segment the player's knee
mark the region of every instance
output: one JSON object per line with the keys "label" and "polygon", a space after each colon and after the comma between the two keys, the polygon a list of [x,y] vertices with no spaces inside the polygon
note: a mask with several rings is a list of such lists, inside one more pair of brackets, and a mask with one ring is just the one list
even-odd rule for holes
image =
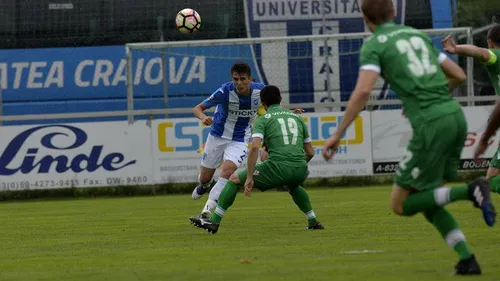
{"label": "player's knee", "polygon": [[225,161],[222,167],[221,174],[220,172],[220,177],[223,178],[227,179],[235,172],[236,168],[237,168],[235,164],[230,161]]}
{"label": "player's knee", "polygon": [[220,174],[220,178],[231,179],[229,178],[233,175],[234,171],[235,170],[222,170]]}
{"label": "player's knee", "polygon": [[404,214],[403,205],[404,201],[406,200],[409,195],[409,191],[400,187],[398,184],[393,184],[393,189],[391,195],[391,208],[394,213],[400,216]]}
{"label": "player's knee", "polygon": [[394,200],[391,204],[392,211],[396,214],[400,216],[404,215],[403,214],[403,207],[401,203],[399,202],[394,202]]}
{"label": "player's knee", "polygon": [[229,178],[230,181],[236,184],[239,184],[240,183],[239,178],[236,172],[234,172]]}
{"label": "player's knee", "polygon": [[204,173],[200,173],[198,179],[201,184],[205,184],[209,183],[212,179],[213,175],[209,175]]}

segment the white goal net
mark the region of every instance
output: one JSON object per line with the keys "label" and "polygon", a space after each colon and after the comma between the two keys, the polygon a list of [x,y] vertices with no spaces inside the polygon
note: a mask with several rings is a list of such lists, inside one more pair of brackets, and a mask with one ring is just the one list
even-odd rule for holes
{"label": "white goal net", "polygon": [[[345,33],[318,35],[236,39],[141,43],[130,43],[126,45],[127,56],[129,109],[140,109],[143,103],[154,103],[160,108],[191,108],[209,95],[221,85],[231,79],[230,70],[232,64],[239,61],[247,62],[252,68],[252,76],[257,81],[278,86],[284,94],[284,104],[297,104],[304,108],[313,108],[317,111],[332,110],[340,110],[348,99],[355,85],[359,66],[359,51],[364,41],[371,33]],[[397,108],[394,94],[389,85],[380,80],[372,95],[372,100],[378,101],[373,109]],[[449,34],[466,39],[462,42],[473,42],[469,28],[452,28],[447,29],[424,30],[434,41],[437,47],[441,48],[440,39]],[[457,60],[468,74],[469,79],[466,84],[455,92],[456,96],[473,96],[472,73],[472,59]]]}

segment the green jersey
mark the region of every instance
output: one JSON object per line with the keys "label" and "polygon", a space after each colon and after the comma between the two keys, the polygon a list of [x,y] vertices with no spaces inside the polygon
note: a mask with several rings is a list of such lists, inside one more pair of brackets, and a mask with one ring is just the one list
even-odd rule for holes
{"label": "green jersey", "polygon": [[490,54],[490,60],[487,62],[485,64],[489,77],[494,88],[498,96],[499,94],[500,96],[500,49],[491,49],[489,50]]}
{"label": "green jersey", "polygon": [[278,163],[282,163],[288,166],[296,167],[307,166],[303,144],[311,141],[306,125],[298,115],[279,105],[271,105],[264,116],[257,118],[253,127],[253,132],[252,137],[259,137],[263,139],[269,153],[269,160]]}
{"label": "green jersey", "polygon": [[406,115],[412,125],[416,125],[422,120],[432,120],[461,110],[461,105],[450,96],[447,79],[439,64],[448,57],[439,51],[425,33],[410,27],[396,24],[392,22],[387,22],[377,27],[372,37],[363,44],[360,56],[360,69],[376,71],[388,82],[399,98],[402,100]]}

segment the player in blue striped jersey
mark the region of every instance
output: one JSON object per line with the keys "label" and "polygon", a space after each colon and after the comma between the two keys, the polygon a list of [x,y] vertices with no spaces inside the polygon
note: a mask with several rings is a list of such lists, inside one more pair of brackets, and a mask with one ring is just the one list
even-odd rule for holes
{"label": "player in blue striped jersey", "polygon": [[[215,170],[220,167],[221,171],[217,182],[211,190],[207,201],[200,215],[204,218],[210,218],[211,213],[217,205],[217,200],[229,177],[241,164],[247,156],[248,142],[251,136],[252,123],[261,104],[260,97],[260,91],[264,86],[264,84],[252,82],[250,65],[244,63],[235,63],[231,69],[232,81],[224,84],[209,97],[195,107],[192,113],[206,125],[211,125],[210,133],[207,138],[202,158],[199,179],[199,185],[193,190],[192,199],[199,199],[210,188]],[[216,110],[213,117],[207,116],[203,111],[215,106]]]}

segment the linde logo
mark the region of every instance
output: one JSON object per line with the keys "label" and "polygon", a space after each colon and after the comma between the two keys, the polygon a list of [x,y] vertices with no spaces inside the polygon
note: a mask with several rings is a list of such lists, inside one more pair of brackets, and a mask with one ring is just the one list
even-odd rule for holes
{"label": "linde logo", "polygon": [[[115,171],[136,163],[136,160],[126,162],[123,153],[115,152],[103,155],[103,145],[95,145],[86,153],[77,154],[72,157],[68,155],[71,150],[79,148],[87,142],[88,137],[85,131],[76,127],[65,125],[46,125],[31,128],[22,132],[12,139],[3,152],[0,157],[0,175],[8,176],[20,172],[23,174],[27,174],[33,171],[37,173],[43,174],[51,172],[51,167],[55,164],[55,172],[60,173],[71,171],[76,173],[84,171],[93,172],[101,168],[108,171]],[[45,129],[49,131],[40,138],[40,143],[33,145],[33,141],[29,138],[35,133]],[[63,145],[59,144],[55,144],[55,136],[59,141],[61,137],[68,139],[71,138],[70,144]],[[44,150],[49,149],[51,152],[46,155],[39,155],[40,147]],[[22,146],[28,145],[27,149]],[[65,131],[70,131],[70,135]]]}

